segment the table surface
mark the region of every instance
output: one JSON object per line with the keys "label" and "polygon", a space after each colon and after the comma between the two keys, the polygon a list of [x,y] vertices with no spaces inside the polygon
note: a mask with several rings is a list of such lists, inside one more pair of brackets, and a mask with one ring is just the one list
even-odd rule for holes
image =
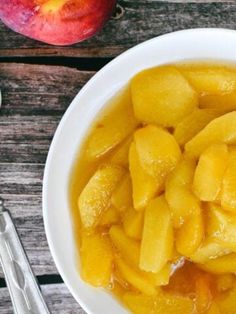
{"label": "table surface", "polygon": [[[44,166],[49,146],[56,128],[63,114],[76,94],[94,73],[113,58],[128,48],[150,38],[173,31],[187,28],[208,27],[236,28],[236,1],[208,0],[195,0],[190,1],[182,0],[167,1],[145,0],[120,0],[119,4],[123,9],[123,14],[119,15],[117,9],[117,18],[112,18],[98,35],[82,43],[67,47],[54,47],[31,40],[19,35],[8,29],[0,22],[0,87],[2,91],[3,100],[0,112],[0,194],[5,200],[6,206],[11,212],[34,271],[41,285],[43,293],[52,313],[66,314],[73,313],[85,313],[70,294],[58,273],[48,248],[43,225],[41,201],[42,181]],[[0,314],[12,314],[12,308],[8,291],[0,268]]]}

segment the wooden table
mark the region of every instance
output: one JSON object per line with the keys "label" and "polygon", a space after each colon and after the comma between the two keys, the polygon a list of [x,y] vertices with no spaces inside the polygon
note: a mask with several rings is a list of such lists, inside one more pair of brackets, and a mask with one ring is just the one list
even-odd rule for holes
{"label": "wooden table", "polygon": [[[202,27],[219,27],[236,29],[236,1],[208,0],[197,0],[193,1],[179,0],[172,1],[140,0],[123,0],[118,2],[124,10],[123,14],[110,20],[102,31],[95,37],[80,44],[68,47],[54,47],[28,39],[13,32],[0,23],[0,86],[3,96],[3,102],[0,111],[0,194],[5,200],[6,207],[11,211],[33,269],[41,285],[43,293],[52,313],[66,314],[73,313],[85,313],[75,301],[61,279],[51,257],[45,235],[42,216],[41,199],[42,181],[44,166],[49,146],[54,132],[63,114],[76,94],[94,73],[110,60],[128,48],[155,36],[180,29]],[[12,314],[12,307],[1,269],[0,270],[0,314]]]}

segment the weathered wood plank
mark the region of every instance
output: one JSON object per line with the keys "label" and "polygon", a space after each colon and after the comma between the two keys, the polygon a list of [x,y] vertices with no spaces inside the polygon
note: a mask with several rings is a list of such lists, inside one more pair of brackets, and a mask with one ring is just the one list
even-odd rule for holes
{"label": "weathered wood plank", "polygon": [[[41,286],[43,295],[52,314],[84,314],[86,313],[74,299],[69,292],[67,288],[64,284],[52,284],[50,285],[45,285]],[[13,311],[9,295],[7,288],[0,288],[0,314],[12,314]]]}
{"label": "weathered wood plank", "polygon": [[158,35],[181,29],[203,27],[219,27],[235,29],[236,25],[236,4],[234,0],[228,1],[185,1],[168,1],[144,0],[120,0],[119,2],[125,10],[124,14],[119,20],[111,19],[100,33],[96,36],[84,42],[68,47],[54,47],[28,39],[11,31],[1,24],[0,27],[0,34],[1,38],[0,45],[0,56],[53,56],[94,57],[113,57],[130,47]]}

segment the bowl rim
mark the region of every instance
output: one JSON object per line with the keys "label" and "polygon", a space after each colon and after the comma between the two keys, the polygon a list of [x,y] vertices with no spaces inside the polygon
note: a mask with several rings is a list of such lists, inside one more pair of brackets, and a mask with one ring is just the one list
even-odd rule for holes
{"label": "bowl rim", "polygon": [[74,298],[87,313],[92,313],[90,309],[88,304],[77,293],[72,286],[64,270],[61,262],[60,257],[56,250],[53,242],[52,235],[50,227],[48,215],[47,200],[47,194],[46,192],[48,187],[49,171],[51,164],[53,160],[53,154],[62,130],[63,130],[64,126],[74,107],[78,106],[78,99],[83,96],[94,82],[105,72],[125,58],[135,50],[138,48],[140,48],[148,43],[151,43],[159,39],[170,39],[174,37],[179,34],[186,33],[192,33],[193,35],[201,33],[206,33],[212,34],[216,32],[223,35],[227,33],[228,34],[230,33],[236,35],[236,30],[223,28],[195,28],[191,29],[185,29],[167,33],[155,37],[138,44],[128,49],[116,57],[108,63],[102,68],[93,75],[88,81],[80,90],[76,95],[63,115],[57,127],[50,145],[48,153],[46,160],[43,178],[42,197],[42,209],[44,225],[47,240],[49,248],[57,269],[67,287]]}

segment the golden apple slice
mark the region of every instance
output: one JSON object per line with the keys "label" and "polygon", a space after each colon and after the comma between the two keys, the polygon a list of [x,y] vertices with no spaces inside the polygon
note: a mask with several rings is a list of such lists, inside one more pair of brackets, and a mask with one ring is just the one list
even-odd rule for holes
{"label": "golden apple slice", "polygon": [[193,156],[197,157],[210,145],[215,144],[220,142],[228,144],[236,144],[236,111],[225,114],[215,119],[210,122],[203,130],[198,133],[195,137],[185,144],[185,151]]}
{"label": "golden apple slice", "polygon": [[219,66],[211,65],[213,66],[203,65],[187,65],[178,67],[180,71],[189,82],[194,89],[201,95],[219,95],[229,93],[236,90],[236,76],[235,72],[223,66]]}
{"label": "golden apple slice", "polygon": [[[236,289],[235,287],[227,293],[220,296],[216,299],[216,303],[219,309],[219,313],[222,314],[233,314],[235,313],[236,305]],[[212,313],[214,314],[218,314],[217,311],[216,313]]]}
{"label": "golden apple slice", "polygon": [[140,163],[139,158],[137,152],[135,143],[132,143],[130,148],[129,155],[129,166],[132,183],[133,197],[133,204],[135,209],[139,210],[144,208],[148,203],[162,188],[162,179],[160,183],[156,178],[149,175],[143,168]]}
{"label": "golden apple slice", "polygon": [[[103,235],[97,234],[92,234],[88,235],[84,234],[82,236],[82,244],[80,249],[81,271],[81,276],[83,280],[97,287],[106,287],[111,283],[112,263],[113,262],[112,247],[108,237]],[[96,267],[93,266],[96,265]]]}
{"label": "golden apple slice", "polygon": [[131,91],[135,115],[139,121],[147,123],[152,123],[163,126],[168,127],[174,126],[193,110],[197,106],[198,100],[196,93],[185,78],[180,73],[174,66],[164,66],[145,70],[137,74],[131,81]]}
{"label": "golden apple slice", "polygon": [[124,230],[127,235],[132,238],[139,240],[142,238],[143,225],[144,217],[143,211],[136,211],[135,209],[131,208],[129,208],[126,212],[124,216],[123,223]]}
{"label": "golden apple slice", "polygon": [[[193,183],[193,190],[195,194],[200,200],[205,201],[215,201],[220,191],[224,173],[226,168],[226,165],[228,157],[228,152],[227,145],[222,143],[223,144],[214,144],[210,146],[201,154],[195,173]],[[235,171],[236,169],[236,161],[235,163]]]}
{"label": "golden apple slice", "polygon": [[191,214],[181,227],[177,232],[176,237],[176,243],[175,241],[177,251],[184,256],[189,257],[193,254],[193,252],[197,250],[203,240],[204,236],[204,229],[202,211],[200,207],[196,204],[195,211],[191,213]]}
{"label": "golden apple slice", "polygon": [[[123,141],[128,135],[132,133],[135,128],[137,123],[134,117],[129,88],[124,92],[123,92],[113,100],[112,106],[109,107],[109,112],[107,109],[105,112],[100,118],[92,132],[89,137],[89,140],[86,146],[86,155],[89,160],[93,160],[98,158],[106,153]],[[116,119],[111,119],[111,111],[113,116]]]}
{"label": "golden apple slice", "polygon": [[222,292],[224,292],[228,290],[233,288],[235,284],[235,275],[230,273],[226,273],[228,274],[222,274],[217,276],[216,281],[217,291]]}
{"label": "golden apple slice", "polygon": [[181,120],[177,125],[174,131],[174,136],[178,143],[182,146],[189,141],[206,126],[209,122],[223,114],[222,111],[218,110],[210,109],[202,109],[196,108],[195,110]]}
{"label": "golden apple slice", "polygon": [[140,260],[139,265],[141,269],[145,271],[156,272],[160,271],[172,256],[173,242],[173,231],[170,213],[168,205],[165,200],[164,196],[160,196],[150,202],[145,211],[143,234],[141,245]]}
{"label": "golden apple slice", "polygon": [[110,204],[111,195],[124,174],[124,169],[118,166],[104,165],[96,171],[87,184],[81,193],[78,200],[78,205],[80,212],[81,219],[82,223],[85,228],[90,228],[95,226],[102,212],[108,208]]}
{"label": "golden apple slice", "polygon": [[99,221],[99,225],[102,226],[108,226],[112,224],[118,223],[120,219],[120,216],[118,211],[114,206],[110,206],[102,215]]}
{"label": "golden apple slice", "polygon": [[121,212],[127,209],[132,206],[133,202],[132,197],[132,186],[131,179],[129,174],[128,174],[124,176],[119,183],[112,194],[111,201],[112,204]]}
{"label": "golden apple slice", "polygon": [[164,180],[166,177],[177,164],[181,156],[181,152],[179,146],[176,141],[174,137],[168,132],[161,128],[151,125],[149,125],[140,129],[135,132],[134,137],[135,142],[137,151],[141,165],[150,176],[157,178],[161,178]]}
{"label": "golden apple slice", "polygon": [[110,162],[113,164],[116,164],[128,168],[129,160],[129,149],[133,139],[133,136],[128,136],[114,151],[111,156]]}
{"label": "golden apple slice", "polygon": [[206,313],[207,314],[221,314],[220,310],[217,304],[218,303],[216,303],[213,301],[210,307]]}
{"label": "golden apple slice", "polygon": [[198,266],[202,269],[210,273],[217,274],[231,273],[235,273],[236,271],[236,253],[233,253],[219,257],[215,259],[212,259],[203,264],[199,264]]}
{"label": "golden apple slice", "polygon": [[236,151],[235,149],[230,152],[229,156],[229,160],[227,166],[223,179],[222,185],[221,202],[222,207],[225,209],[231,210],[236,213]]}
{"label": "golden apple slice", "polygon": [[219,110],[224,111],[225,113],[236,110],[236,91],[234,91],[234,92],[221,95],[206,95],[202,97],[201,96],[199,100],[201,109],[202,108],[205,108]]}
{"label": "golden apple slice", "polygon": [[198,276],[197,276],[195,284],[196,294],[196,305],[197,313],[206,313],[206,312],[211,306],[213,297],[211,291],[210,287],[210,283],[209,276],[205,274],[202,275]]}

